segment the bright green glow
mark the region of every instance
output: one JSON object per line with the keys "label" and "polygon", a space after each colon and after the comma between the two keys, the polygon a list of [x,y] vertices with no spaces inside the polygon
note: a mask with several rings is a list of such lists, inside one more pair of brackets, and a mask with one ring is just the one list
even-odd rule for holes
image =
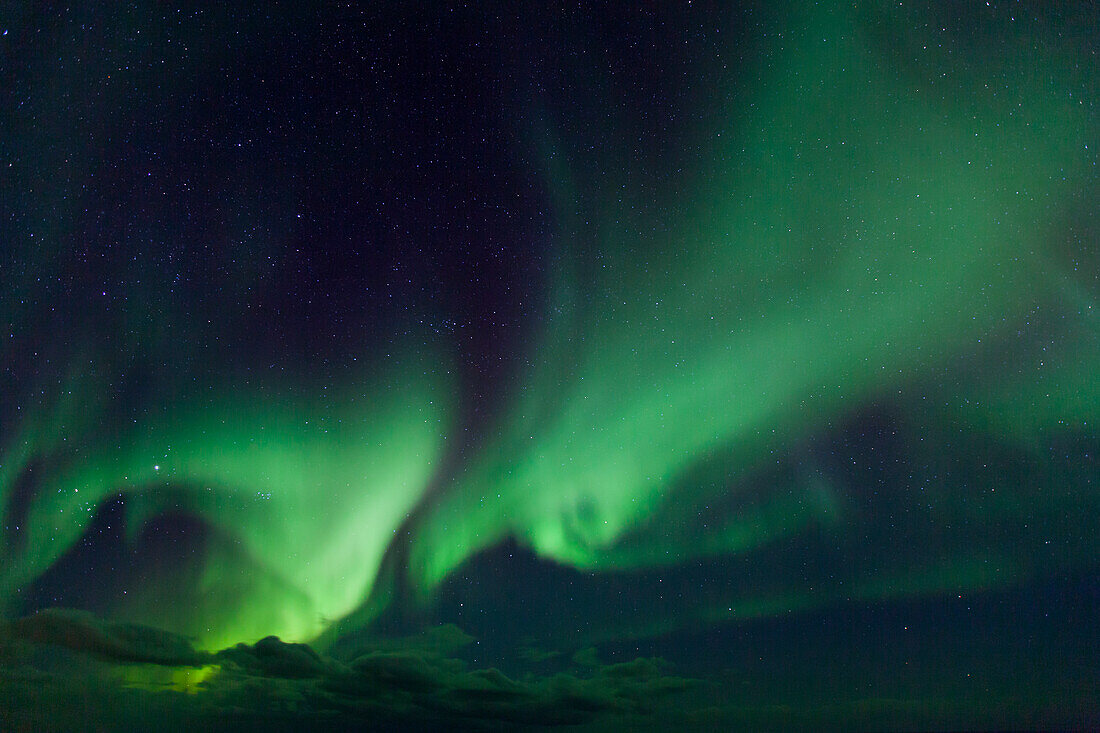
{"label": "bright green glow", "polygon": [[131,610],[121,612],[194,633],[204,646],[215,649],[268,634],[299,640],[315,637],[329,621],[352,611],[368,593],[384,552],[398,526],[418,502],[432,474],[447,428],[448,407],[440,402],[444,384],[414,360],[404,377],[326,388],[273,400],[261,391],[227,393],[212,401],[184,400],[155,423],[140,428],[130,442],[111,441],[90,452],[94,459],[53,475],[44,494],[52,500],[36,502],[29,519],[27,552],[9,567],[9,582],[17,583],[41,573],[81,535],[93,509],[106,497],[119,491],[142,491],[130,500],[129,531],[136,536],[145,522],[167,511],[184,511],[212,522],[217,530],[201,568],[194,605],[172,608],[146,596],[152,590],[135,587]]}
{"label": "bright green glow", "polygon": [[[826,486],[808,503],[803,488],[768,518],[756,512],[711,537],[661,544],[660,517],[684,474],[719,451],[727,461],[728,481],[774,459],[772,454],[894,385],[915,384],[961,355],[978,356],[1022,322],[1028,309],[1053,299],[1045,246],[1067,212],[1059,206],[1085,179],[1086,119],[1072,96],[1067,61],[1046,56],[970,72],[971,78],[928,81],[904,77],[842,11],[803,16],[776,41],[788,49],[747,96],[709,136],[714,164],[675,180],[681,195],[652,204],[630,184],[647,178],[644,170],[614,168],[624,151],[609,149],[600,191],[558,179],[556,200],[582,213],[564,217],[562,236],[575,248],[559,278],[562,317],[552,328],[530,385],[516,402],[511,425],[425,523],[412,547],[415,564],[429,589],[472,552],[513,533],[549,558],[586,568],[648,567],[661,562],[651,548],[615,544],[650,521],[665,562],[755,546],[816,522],[841,522],[842,505]],[[1079,390],[1096,359],[1083,358],[1062,392],[1079,395],[1076,419],[1096,418],[1095,389]],[[999,95],[984,86],[983,72],[1011,85]],[[1054,408],[1036,419],[1052,424],[1063,412]],[[546,145],[556,154],[550,169],[562,170],[560,146]],[[577,168],[587,165],[589,153],[577,152]]]}
{"label": "bright green glow", "polygon": [[201,684],[219,671],[219,665],[210,665],[196,668],[182,667],[154,667],[150,665],[134,665],[122,667],[114,671],[123,687],[155,691],[167,689],[186,693],[192,695],[199,694]]}
{"label": "bright green glow", "polygon": [[[376,613],[387,597],[363,610],[395,531],[414,509],[408,571],[419,590],[428,591],[474,553],[511,534],[552,560],[587,569],[632,570],[682,564],[686,559],[757,551],[815,528],[843,536],[854,510],[841,491],[810,471],[765,484],[766,469],[860,406],[901,391],[933,432],[962,426],[1040,453],[1049,430],[1095,430],[1100,394],[1097,310],[1088,282],[1061,262],[1054,241],[1070,215],[1068,199],[1091,184],[1086,147],[1097,131],[1074,91],[1074,60],[1053,46],[980,66],[894,60],[883,22],[836,9],[795,12],[732,94],[715,89],[697,129],[698,152],[653,163],[638,160],[620,128],[609,124],[602,152],[557,136],[548,120],[539,139],[559,231],[548,308],[550,320],[490,442],[465,460],[428,507],[421,506],[451,428],[453,384],[441,375],[447,357],[432,347],[383,376],[348,375],[329,384],[221,384],[169,393],[131,426],[83,440],[111,409],[110,360],[91,346],[57,385],[49,376],[35,388],[58,396],[0,437],[0,496],[7,497],[36,458],[42,486],[17,546],[5,551],[0,596],[10,600],[72,548],[103,498],[126,491],[132,536],[157,515],[178,510],[199,516],[215,527],[203,557],[174,575],[129,590],[117,613],[194,634],[209,649],[274,633],[290,641],[312,638],[349,612]],[[806,595],[798,578],[750,589],[701,614],[714,619],[763,615],[825,603],[993,586],[1032,572],[1009,551],[959,559],[972,548],[954,544],[943,561],[913,552],[829,592]],[[156,284],[146,284],[119,322],[131,341],[172,350],[149,301],[186,323]],[[1025,514],[1018,503],[1037,494],[998,485],[996,495],[948,510],[977,525]],[[8,320],[20,327],[31,320],[33,282],[56,265],[48,252],[8,288]],[[1030,353],[1012,340],[1039,308],[1064,331],[1056,354]],[[662,524],[682,517],[681,506],[730,497],[740,502],[698,535]],[[236,205],[239,219],[274,219],[282,204]],[[235,303],[260,276],[258,259],[242,266]],[[1054,497],[1067,501],[1094,477],[1073,475]],[[1034,359],[1014,372],[992,363],[1003,353]]]}

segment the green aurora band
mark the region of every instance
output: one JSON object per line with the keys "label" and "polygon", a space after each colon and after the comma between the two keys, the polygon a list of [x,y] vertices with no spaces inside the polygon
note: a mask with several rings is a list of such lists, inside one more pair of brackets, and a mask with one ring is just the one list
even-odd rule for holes
{"label": "green aurora band", "polygon": [[[113,418],[95,340],[68,364],[68,377],[27,388],[28,408],[0,436],[0,495],[9,507],[22,474],[34,466],[40,488],[15,541],[4,546],[1,593],[10,607],[80,539],[98,506],[120,492],[127,495],[129,536],[168,511],[201,516],[213,538],[193,567],[172,569],[114,601],[113,614],[191,634],[208,650],[271,634],[297,642],[365,623],[386,603],[378,574],[393,543],[407,543],[407,579],[422,602],[470,557],[510,537],[557,563],[593,571],[632,572],[757,551],[809,535],[848,553],[871,520],[814,461],[807,446],[869,405],[888,404],[904,416],[915,463],[935,466],[947,432],[962,432],[1012,458],[964,492],[942,474],[896,532],[915,543],[909,555],[850,578],[847,586],[816,595],[763,571],[691,613],[710,619],[764,615],[856,598],[886,598],[1016,583],[1032,575],[1096,563],[1095,543],[1084,539],[1098,508],[1093,476],[1044,462],[1048,443],[1094,433],[1100,405],[1100,341],[1091,240],[1066,255],[1079,200],[1095,192],[1096,118],[1073,93],[1089,77],[1055,44],[955,68],[940,49],[921,70],[900,72],[889,45],[849,8],[796,12],[783,32],[768,35],[757,76],[736,94],[692,101],[712,110],[692,133],[692,149],[638,159],[622,131],[638,123],[616,105],[610,78],[583,90],[614,112],[594,155],[586,138],[550,121],[537,136],[557,228],[544,331],[532,340],[530,372],[517,376],[495,428],[452,474],[439,474],[458,404],[446,337],[416,333],[387,354],[370,354],[328,383],[212,378],[201,389],[176,385],[162,404],[134,419]],[[31,328],[24,306],[34,271],[5,275],[5,306],[14,330]],[[1065,557],[1047,566],[1022,549],[1042,535],[1067,545]],[[691,518],[730,501],[734,506],[697,532]],[[1050,353],[1035,335],[1053,323],[1060,341]],[[675,622],[639,620],[638,634]],[[1032,480],[1014,486],[1018,469]]]}
{"label": "green aurora band", "polygon": [[[118,492],[135,492],[129,502],[128,532],[134,538],[148,522],[170,510],[207,518],[222,538],[210,547],[194,581],[196,594],[185,602],[163,602],[190,589],[176,585],[185,568],[172,568],[156,583],[135,589],[137,608],[115,608],[117,615],[148,619],[195,634],[208,648],[222,648],[242,638],[273,633],[286,638],[310,639],[323,630],[325,622],[352,611],[369,591],[388,542],[422,495],[435,466],[446,429],[441,396],[448,393],[410,359],[408,373],[420,375],[417,381],[404,376],[354,389],[347,385],[322,398],[294,398],[285,387],[276,402],[260,394],[233,393],[231,402],[193,407],[199,399],[183,399],[162,423],[105,441],[90,451],[95,458],[51,473],[45,482],[48,501],[37,501],[26,520],[27,551],[6,563],[8,584],[27,584],[79,539],[96,505]],[[30,434],[20,442],[30,446],[40,434]]]}
{"label": "green aurora band", "polygon": [[[729,518],[710,536],[668,537],[680,491],[695,493],[763,492],[744,477],[866,404],[908,393],[909,410],[927,413],[929,434],[957,421],[957,404],[972,394],[975,404],[961,418],[1025,447],[1041,429],[1086,430],[1100,403],[1092,368],[1098,363],[1097,316],[1086,280],[1050,249],[1051,233],[1064,229],[1074,192],[1090,187],[1095,165],[1086,153],[1092,121],[1070,91],[1076,75],[1055,55],[988,62],[965,72],[936,68],[923,78],[901,76],[854,19],[837,10],[805,13],[775,42],[795,51],[765,53],[783,61],[761,73],[749,113],[730,109],[728,126],[707,131],[708,162],[653,185],[674,193],[658,198],[630,188],[631,182],[660,180],[641,163],[617,171],[611,161],[632,158],[609,143],[599,189],[584,186],[566,171],[584,167],[585,151],[555,149],[558,212],[568,267],[558,275],[558,319],[547,336],[529,385],[520,390],[512,421],[445,499],[432,507],[412,548],[416,573],[430,589],[473,552],[514,533],[547,558],[590,569],[640,568],[749,549],[814,524],[845,525],[844,498],[816,479],[774,488],[772,503]],[[1037,311],[1055,310],[1076,342],[1048,362],[1029,365],[1003,383],[985,373]],[[619,541],[647,523],[653,529],[642,543]],[[948,368],[963,382],[945,388],[934,385]],[[1007,78],[1014,83],[996,90],[984,80]],[[1080,486],[1064,488],[1094,507]],[[1015,506],[1020,517],[1031,511],[1023,497]]]}

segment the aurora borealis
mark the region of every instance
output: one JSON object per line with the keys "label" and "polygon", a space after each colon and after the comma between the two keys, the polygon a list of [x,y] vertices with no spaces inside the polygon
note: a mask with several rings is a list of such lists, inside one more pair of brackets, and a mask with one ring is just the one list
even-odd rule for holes
{"label": "aurora borealis", "polygon": [[801,2],[626,8],[609,4],[529,11],[495,6],[300,3],[287,6],[133,4],[109,11],[13,3],[0,18],[0,322],[0,600],[0,728],[137,730],[167,720],[212,729],[773,729],[1084,728],[1100,726],[1097,554],[1100,331],[1097,6],[1092,3],[839,4]]}

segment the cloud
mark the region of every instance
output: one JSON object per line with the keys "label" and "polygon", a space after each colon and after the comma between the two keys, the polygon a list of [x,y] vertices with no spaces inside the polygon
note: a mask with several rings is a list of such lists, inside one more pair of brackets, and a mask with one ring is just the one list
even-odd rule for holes
{"label": "cloud", "polygon": [[[473,639],[455,626],[441,626],[400,640],[386,640],[349,661],[324,657],[309,646],[267,637],[253,644],[239,644],[213,654],[196,652],[186,639],[154,628],[105,622],[83,612],[52,610],[3,624],[3,639],[23,645],[24,654],[0,654],[0,685],[5,691],[7,723],[57,727],[79,720],[72,707],[75,699],[94,716],[99,730],[120,730],[153,726],[142,714],[156,715],[156,725],[228,728],[376,728],[473,730],[574,725],[648,715],[667,698],[691,687],[694,682],[670,674],[665,663],[652,659],[594,667],[585,675],[562,672],[516,678],[494,668],[475,669],[454,655]],[[203,666],[211,671],[186,694],[159,684],[137,687],[125,669],[148,669],[147,665],[185,670]],[[77,657],[62,664],[42,665],[36,660],[61,647]],[[93,696],[79,690],[96,690]]]}
{"label": "cloud", "polygon": [[263,675],[288,678],[302,678],[323,676],[328,668],[325,661],[312,648],[305,644],[284,642],[274,636],[269,636],[252,645],[241,643],[216,653],[215,658],[220,665],[231,665]]}
{"label": "cloud", "polygon": [[[596,650],[583,650],[577,655],[587,666],[570,664],[568,654],[559,655],[560,671],[537,672],[547,665],[529,665],[511,675],[497,668],[476,668],[456,655],[472,638],[456,627],[441,626],[406,638],[381,641],[351,659],[330,658],[308,646],[270,637],[210,654],[194,651],[187,639],[150,627],[106,622],[83,612],[52,610],[0,624],[0,730],[77,730],[118,731],[191,728],[207,731],[395,730],[412,731],[547,730],[563,726],[575,731],[732,729],[971,728],[990,720],[988,709],[976,710],[971,698],[950,696],[910,699],[885,697],[801,699],[796,691],[786,703],[739,693],[718,680],[703,682],[678,675],[669,663],[650,657],[603,665]],[[1026,718],[1039,706],[1041,717],[1067,728],[1095,728],[1096,683],[1089,677],[1050,703],[1045,689],[1029,695],[991,693],[1003,728]]]}
{"label": "cloud", "polygon": [[584,667],[595,667],[599,665],[597,650],[595,647],[586,647],[574,653],[572,657],[572,662],[577,665]]}
{"label": "cloud", "polygon": [[68,609],[46,609],[30,616],[3,623],[0,627],[0,637],[9,640],[56,646],[102,659],[120,662],[143,663],[167,666],[203,666],[211,663],[211,655],[194,649],[188,638],[168,631],[135,624],[106,622],[87,612]]}
{"label": "cloud", "polygon": [[588,677],[564,673],[515,679],[495,668],[470,669],[462,660],[415,651],[404,652],[386,651],[359,656],[345,671],[326,679],[325,690],[333,699],[381,696],[401,699],[403,704],[424,720],[441,719],[537,725],[563,725],[583,723],[605,714],[644,713],[664,698],[691,687],[693,681],[667,674],[658,661],[646,659],[599,668]]}

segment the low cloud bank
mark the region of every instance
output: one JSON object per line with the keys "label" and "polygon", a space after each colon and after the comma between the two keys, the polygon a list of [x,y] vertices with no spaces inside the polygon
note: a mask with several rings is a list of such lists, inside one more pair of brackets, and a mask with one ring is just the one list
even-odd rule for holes
{"label": "low cloud bank", "polygon": [[197,724],[216,729],[298,729],[336,725],[358,729],[434,730],[442,726],[455,730],[605,725],[612,720],[647,720],[659,712],[670,698],[694,687],[695,681],[671,674],[667,663],[647,657],[624,663],[591,666],[582,674],[562,672],[513,678],[494,668],[474,669],[454,654],[473,639],[454,626],[440,627],[404,640],[387,640],[347,661],[325,657],[306,644],[289,643],[272,636],[212,653],[195,650],[188,639],[155,628],[107,622],[83,612],[53,609],[0,625],[0,723],[2,727],[140,729],[176,724]]}

